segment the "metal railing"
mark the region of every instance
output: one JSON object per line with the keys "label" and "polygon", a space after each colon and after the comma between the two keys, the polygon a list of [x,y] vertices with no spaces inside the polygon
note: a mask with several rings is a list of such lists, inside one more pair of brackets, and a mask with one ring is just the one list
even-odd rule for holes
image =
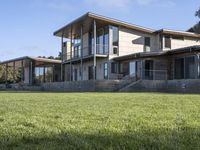
{"label": "metal railing", "polygon": [[[82,49],[74,50],[74,48],[73,46],[72,52],[68,52],[63,54],[63,57],[65,61],[68,60],[78,59],[83,57],[83,58],[87,56],[93,55],[94,53],[94,46],[88,46],[90,47],[85,47]],[[107,45],[97,44],[96,47],[96,54],[99,55],[108,55],[109,51],[109,46]]]}
{"label": "metal railing", "polygon": [[168,80],[168,71],[166,70],[144,70],[143,72],[142,79],[145,80]]}

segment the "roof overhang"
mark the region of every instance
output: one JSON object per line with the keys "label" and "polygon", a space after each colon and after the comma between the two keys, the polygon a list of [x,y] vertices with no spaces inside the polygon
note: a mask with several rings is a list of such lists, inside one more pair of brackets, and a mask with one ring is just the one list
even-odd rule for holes
{"label": "roof overhang", "polygon": [[113,60],[118,61],[122,61],[134,59],[145,58],[156,57],[163,56],[172,55],[184,53],[199,52],[200,52],[200,46],[191,46],[189,47],[188,47],[176,49],[166,51],[156,52],[144,52],[132,54],[118,57],[113,58]]}
{"label": "roof overhang", "polygon": [[98,24],[109,24],[117,26],[120,26],[128,28],[135,30],[136,30],[147,33],[153,33],[154,31],[154,30],[147,28],[132,24],[122,21],[107,17],[99,15],[89,12],[84,15],[73,21],[55,32],[54,33],[55,36],[69,38],[70,36],[71,31],[72,29],[72,34],[74,34],[78,31],[80,31],[80,27],[83,26],[83,32],[87,32],[92,26],[93,19],[94,20],[96,20],[98,27]]}
{"label": "roof overhang", "polygon": [[196,38],[200,38],[200,34],[189,32],[182,31],[172,30],[166,29],[162,29],[154,32],[156,33],[159,34],[157,33],[162,34],[166,34],[179,36],[183,36]]}
{"label": "roof overhang", "polygon": [[27,56],[23,56],[25,57],[21,57],[13,59],[8,60],[1,62],[0,61],[0,65],[2,65],[14,62],[26,60],[32,60],[38,62],[46,63],[53,64],[61,64],[61,60],[57,60],[44,58],[33,57]]}

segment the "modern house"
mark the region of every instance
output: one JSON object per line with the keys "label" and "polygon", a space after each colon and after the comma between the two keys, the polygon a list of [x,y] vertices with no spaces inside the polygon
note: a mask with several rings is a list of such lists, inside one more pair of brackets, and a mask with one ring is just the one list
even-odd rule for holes
{"label": "modern house", "polygon": [[43,58],[38,58],[25,56],[25,57],[16,58],[16,59],[9,60],[2,62],[0,62],[1,72],[0,77],[1,83],[20,83],[32,85],[33,84],[48,83],[53,82],[57,82],[61,81],[60,70],[61,62],[60,60],[56,60]]}
{"label": "modern house", "polygon": [[194,33],[164,29],[158,30],[154,30],[106,17],[92,13],[88,13],[73,21],[55,32],[54,35],[61,38],[62,57],[61,74],[62,81],[100,80],[117,80],[133,78],[137,80],[143,79],[148,80],[159,80],[192,79],[198,79],[200,76],[200,61],[199,57],[200,47],[200,34],[196,34]]}

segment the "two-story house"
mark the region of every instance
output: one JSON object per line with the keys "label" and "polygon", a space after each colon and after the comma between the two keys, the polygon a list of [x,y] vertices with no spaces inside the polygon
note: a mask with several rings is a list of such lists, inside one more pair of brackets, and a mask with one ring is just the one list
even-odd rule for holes
{"label": "two-story house", "polygon": [[56,36],[61,37],[62,59],[62,71],[61,76],[63,81],[97,80],[110,80],[131,78],[140,79],[162,80],[185,79],[195,79],[200,77],[200,62],[199,58],[200,44],[200,35],[194,33],[164,29],[158,30],[154,30],[131,24],[121,21],[92,13],[87,13],[60,29],[53,34]]}

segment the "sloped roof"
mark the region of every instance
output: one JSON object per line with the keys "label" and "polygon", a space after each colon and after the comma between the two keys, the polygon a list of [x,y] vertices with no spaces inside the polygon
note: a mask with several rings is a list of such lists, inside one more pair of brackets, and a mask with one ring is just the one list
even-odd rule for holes
{"label": "sloped roof", "polygon": [[52,63],[56,64],[60,64],[61,62],[61,60],[49,59],[45,58],[41,58],[28,56],[23,56],[25,57],[21,57],[13,59],[8,60],[1,62],[0,63],[1,64],[11,63],[11,62],[24,60],[28,59],[40,62]]}

